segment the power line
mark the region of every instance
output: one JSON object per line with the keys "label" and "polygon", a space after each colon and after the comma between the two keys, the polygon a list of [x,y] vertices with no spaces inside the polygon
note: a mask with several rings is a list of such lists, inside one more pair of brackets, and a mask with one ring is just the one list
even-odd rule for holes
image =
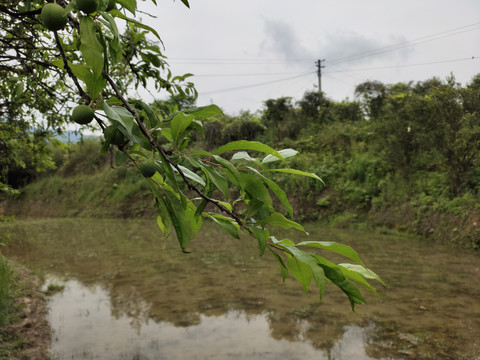
{"label": "power line", "polygon": [[336,64],[376,55],[383,53],[400,49],[409,46],[427,42],[437,40],[446,37],[457,35],[466,32],[474,31],[480,29],[480,22],[472,24],[463,26],[433,34],[410,40],[387,46],[348,56],[344,57],[336,58],[328,60],[329,63]]}
{"label": "power line", "polygon": [[289,75],[300,75],[306,73],[304,72],[284,72],[280,73],[248,73],[228,74],[194,74],[195,77],[241,77],[260,76],[268,76]]}
{"label": "power line", "polygon": [[169,58],[169,62],[174,62],[177,64],[184,64],[207,65],[258,65],[267,64],[269,65],[274,64],[297,63],[308,63],[314,60],[310,59],[249,59],[237,59],[215,58]]}
{"label": "power line", "polygon": [[312,75],[313,73],[312,72],[308,72],[300,75],[298,75],[291,77],[259,83],[249,85],[241,86],[212,91],[201,92],[202,95],[207,95],[222,92],[226,92],[239,90],[267,85],[287,81],[301,77],[308,76]]}
{"label": "power line", "polygon": [[407,67],[420,66],[431,65],[435,64],[448,63],[464,61],[479,60],[480,58],[480,57],[478,57],[472,56],[472,57],[456,59],[445,60],[437,61],[426,62],[422,63],[410,64],[395,65],[387,66],[372,67],[366,68],[352,69],[346,70],[328,71],[328,73],[339,73],[350,72],[361,71],[376,70],[387,69]]}

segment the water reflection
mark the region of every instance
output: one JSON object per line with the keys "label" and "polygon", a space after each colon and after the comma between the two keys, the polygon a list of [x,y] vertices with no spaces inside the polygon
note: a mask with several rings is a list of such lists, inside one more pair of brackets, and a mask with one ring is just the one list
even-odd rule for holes
{"label": "water reflection", "polygon": [[193,359],[361,359],[372,359],[363,352],[363,329],[357,326],[348,326],[330,351],[319,351],[303,336],[308,328],[308,322],[302,321],[296,341],[278,340],[270,337],[269,314],[250,315],[243,311],[230,310],[221,315],[210,315],[196,314],[195,323],[188,326],[179,326],[166,322],[158,322],[147,318],[142,321],[138,318],[126,315],[115,315],[111,310],[113,309],[108,292],[98,285],[87,288],[74,279],[65,282],[65,291],[51,297],[49,320],[55,330],[55,335],[51,350],[55,359],[172,359],[176,358]]}
{"label": "water reflection", "polygon": [[[352,314],[346,297],[335,288],[328,286],[325,299],[319,303],[317,293],[305,295],[297,283],[288,279],[283,285],[276,262],[271,258],[258,258],[255,245],[250,239],[236,240],[227,239],[213,227],[207,227],[192,244],[192,254],[182,255],[175,240],[161,238],[153,222],[137,221],[73,220],[37,221],[0,226],[0,232],[8,232],[11,242],[1,250],[5,255],[42,270],[47,274],[68,280],[66,290],[52,298],[51,318],[59,327],[52,349],[59,354],[72,354],[81,359],[102,359],[117,348],[123,350],[111,358],[156,358],[208,358],[233,358],[305,358],[348,359],[351,352],[354,359],[480,359],[480,285],[476,280],[480,274],[479,256],[452,252],[430,244],[426,246],[404,239],[385,237],[359,232],[342,232],[310,227],[311,238],[347,242],[362,254],[366,263],[383,277],[389,287],[380,290],[381,300],[367,295],[368,307],[358,307],[358,314]],[[214,338],[213,330],[231,340]],[[82,346],[68,345],[68,336]],[[255,345],[258,337],[266,346]],[[82,301],[91,304],[86,307],[78,306]],[[78,319],[83,319],[81,324],[72,326]],[[237,334],[237,327],[246,333]]]}

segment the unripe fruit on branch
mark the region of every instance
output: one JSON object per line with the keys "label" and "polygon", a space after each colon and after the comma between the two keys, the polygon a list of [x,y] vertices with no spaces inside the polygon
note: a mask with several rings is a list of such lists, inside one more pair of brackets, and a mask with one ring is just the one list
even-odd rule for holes
{"label": "unripe fruit on branch", "polygon": [[90,14],[98,10],[99,2],[98,0],[77,0],[76,2],[78,9],[82,11],[87,14]]}
{"label": "unripe fruit on branch", "polygon": [[156,165],[153,159],[147,159],[140,163],[139,167],[141,172],[144,177],[148,178],[152,177],[155,173],[157,169]]}
{"label": "unripe fruit on branch", "polygon": [[57,31],[63,29],[67,23],[68,19],[65,9],[61,6],[55,3],[49,3],[42,7],[41,18],[44,25],[47,29],[53,31]]}
{"label": "unripe fruit on branch", "polygon": [[111,137],[110,138],[110,143],[119,146],[123,145],[125,142],[125,138],[122,132],[117,128],[113,125],[109,125],[111,126],[106,127],[104,131],[104,134],[105,138]]}
{"label": "unripe fruit on branch", "polygon": [[79,105],[73,110],[71,118],[73,121],[79,124],[84,125],[89,123],[93,120],[94,116],[94,112],[89,106],[85,105]]}

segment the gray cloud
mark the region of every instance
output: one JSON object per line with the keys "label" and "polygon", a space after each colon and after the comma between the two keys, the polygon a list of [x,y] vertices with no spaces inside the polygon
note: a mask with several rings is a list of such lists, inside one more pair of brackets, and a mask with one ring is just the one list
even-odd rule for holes
{"label": "gray cloud", "polygon": [[360,64],[370,62],[377,59],[405,59],[412,49],[407,47],[402,47],[397,50],[391,51],[387,50],[394,49],[393,45],[399,44],[408,41],[404,36],[392,35],[383,39],[367,37],[358,33],[350,32],[338,32],[327,36],[326,41],[321,47],[321,56],[326,58],[331,61],[341,60],[348,58],[352,59],[351,63]]}
{"label": "gray cloud", "polygon": [[[273,53],[278,57],[286,59],[311,59],[324,58],[335,63],[338,59],[343,65],[358,65],[365,64],[380,59],[396,59],[405,60],[413,48],[411,47],[400,47],[393,51],[387,51],[396,47],[393,46],[408,41],[403,35],[393,35],[381,37],[366,36],[355,32],[347,31],[339,31],[327,34],[323,40],[319,40],[313,44],[311,39],[307,40],[300,37],[292,26],[285,22],[273,20],[264,20],[265,39],[261,45],[261,52],[269,54]],[[345,62],[345,58],[351,58],[353,61]]]}
{"label": "gray cloud", "polygon": [[262,51],[267,52],[265,53],[273,52],[282,58],[289,59],[315,59],[316,55],[302,44],[301,40],[290,25],[281,21],[269,20],[265,20],[264,25],[266,38],[262,44]]}

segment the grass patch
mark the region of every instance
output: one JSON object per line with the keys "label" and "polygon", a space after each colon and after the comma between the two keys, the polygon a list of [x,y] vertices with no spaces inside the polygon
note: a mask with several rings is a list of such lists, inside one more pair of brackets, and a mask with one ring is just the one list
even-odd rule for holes
{"label": "grass patch", "polygon": [[13,309],[12,279],[12,271],[10,267],[7,263],[5,259],[0,254],[0,327],[8,323],[9,316]]}

